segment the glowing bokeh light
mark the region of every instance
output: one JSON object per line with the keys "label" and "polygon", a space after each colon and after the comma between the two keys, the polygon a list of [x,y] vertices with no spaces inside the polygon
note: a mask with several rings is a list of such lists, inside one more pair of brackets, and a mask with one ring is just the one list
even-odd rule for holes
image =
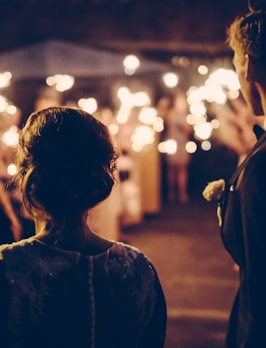
{"label": "glowing bokeh light", "polygon": [[171,138],[158,144],[158,148],[159,152],[169,154],[167,155],[172,155],[176,153],[178,148],[178,145],[175,139],[171,139]]}
{"label": "glowing bokeh light", "polygon": [[117,135],[119,131],[119,129],[118,125],[114,124],[110,124],[108,127],[109,130],[111,135]]}
{"label": "glowing bokeh light", "polygon": [[133,104],[136,106],[147,106],[151,104],[151,100],[148,94],[144,91],[139,91],[133,95]]}
{"label": "glowing bokeh light", "polygon": [[8,102],[6,98],[1,95],[0,96],[0,112],[5,112],[8,106]]}
{"label": "glowing bokeh light", "polygon": [[140,65],[140,61],[138,57],[135,55],[131,54],[126,56],[123,61],[124,71],[127,75],[133,75],[137,69],[138,69]]}
{"label": "glowing bokeh light", "polygon": [[190,112],[195,116],[203,116],[205,115],[207,110],[206,111],[206,107],[204,103],[202,102],[198,103],[195,103],[189,106]]}
{"label": "glowing bokeh light", "polygon": [[92,113],[96,112],[97,108],[98,108],[98,104],[96,99],[91,97],[92,98],[82,98],[78,100],[78,104],[80,108],[81,108],[87,112],[92,114]]}
{"label": "glowing bokeh light", "polygon": [[72,88],[74,84],[75,80],[75,79],[73,76],[65,74],[55,74],[55,75],[47,77],[46,81],[47,85],[51,87],[54,86],[58,92],[63,92]]}
{"label": "glowing bokeh light", "polygon": [[206,75],[208,72],[208,67],[205,65],[201,65],[198,67],[198,71],[200,75]]}
{"label": "glowing bokeh light", "polygon": [[164,121],[161,117],[157,116],[154,121],[153,126],[154,131],[157,132],[162,132],[164,129]]}
{"label": "glowing bokeh light", "polygon": [[12,147],[16,147],[18,144],[19,138],[19,134],[18,127],[14,125],[13,125],[5,132],[4,133],[2,137],[2,142],[6,145]]}
{"label": "glowing bokeh light", "polygon": [[138,116],[139,121],[147,125],[153,125],[157,116],[157,112],[155,108],[149,107],[143,107],[140,111],[139,115]]}
{"label": "glowing bokeh light", "polygon": [[17,111],[17,107],[15,105],[9,104],[8,103],[6,110],[7,113],[11,115],[15,115]]}
{"label": "glowing bokeh light", "polygon": [[0,88],[8,87],[10,84],[10,83],[12,76],[11,72],[7,71],[6,72],[0,73]]}
{"label": "glowing bokeh light", "polygon": [[219,68],[211,74],[210,74],[209,78],[212,84],[221,85],[229,89],[230,90],[238,90],[240,89],[240,85],[236,72],[230,69]]}
{"label": "glowing bokeh light", "polygon": [[13,163],[12,163],[8,165],[7,168],[7,173],[12,176],[16,174],[17,174],[17,166]]}
{"label": "glowing bokeh light", "polygon": [[214,119],[210,121],[211,127],[214,129],[218,129],[220,126],[220,121],[216,119]]}
{"label": "glowing bokeh light", "polygon": [[125,124],[127,122],[131,112],[131,107],[129,107],[125,105],[122,104],[120,108],[117,113],[116,118],[117,122],[121,124]]}
{"label": "glowing bokeh light", "polygon": [[231,99],[237,99],[240,95],[240,94],[239,90],[229,90],[228,93],[228,98]]}
{"label": "glowing bokeh light", "polygon": [[202,115],[201,117],[201,115],[197,116],[198,115],[189,114],[186,119],[186,120],[188,124],[193,125],[201,124],[206,122],[206,115]]}
{"label": "glowing bokeh light", "polygon": [[119,99],[121,104],[128,107],[132,107],[134,104],[134,98],[132,94],[128,88],[124,86],[121,86],[117,91],[117,95]]}
{"label": "glowing bokeh light", "polygon": [[136,127],[131,137],[132,144],[132,148],[135,152],[136,150],[137,149],[142,148],[146,145],[152,144],[154,141],[154,132],[152,128],[148,126],[142,125]]}
{"label": "glowing bokeh light", "polygon": [[187,152],[191,154],[195,153],[197,150],[197,145],[194,141],[190,141],[188,142],[187,142],[185,147]]}
{"label": "glowing bokeh light", "polygon": [[194,127],[194,129],[196,137],[197,137],[202,140],[206,140],[210,138],[213,129],[210,123],[208,122],[204,122],[206,123],[199,124]]}
{"label": "glowing bokeh light", "polygon": [[201,143],[201,147],[203,151],[209,151],[211,148],[211,142],[207,140],[206,140]]}
{"label": "glowing bokeh light", "polygon": [[203,98],[202,94],[202,90],[199,90],[201,89],[194,86],[193,86],[189,88],[187,92],[187,100],[189,105],[194,104],[202,102]]}
{"label": "glowing bokeh light", "polygon": [[190,65],[190,59],[188,57],[184,56],[174,56],[171,61],[173,65],[177,66],[186,67]]}
{"label": "glowing bokeh light", "polygon": [[167,87],[172,88],[177,86],[179,81],[179,77],[176,73],[170,72],[164,73],[162,77],[164,82]]}
{"label": "glowing bokeh light", "polygon": [[118,88],[117,93],[118,98],[121,100],[124,100],[122,99],[129,98],[127,97],[131,95],[131,94],[130,90],[126,87],[124,86],[120,86],[122,87]]}

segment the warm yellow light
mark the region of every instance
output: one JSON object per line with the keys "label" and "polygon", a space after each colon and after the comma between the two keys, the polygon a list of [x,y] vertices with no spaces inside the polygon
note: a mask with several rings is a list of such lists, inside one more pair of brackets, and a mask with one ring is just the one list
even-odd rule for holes
{"label": "warm yellow light", "polygon": [[11,115],[15,115],[17,111],[17,107],[14,105],[8,104],[6,109],[7,113]]}
{"label": "warm yellow light", "polygon": [[194,86],[191,86],[187,92],[187,96],[188,94],[187,100],[189,104],[197,104],[201,102],[204,98],[204,95],[203,97],[202,92],[203,90]]}
{"label": "warm yellow light", "polygon": [[147,125],[153,125],[157,116],[157,112],[155,108],[149,107],[143,107],[140,111],[139,115],[138,116],[139,121]]}
{"label": "warm yellow light", "polygon": [[162,118],[158,116],[157,116],[154,121],[153,126],[154,131],[160,133],[158,132],[162,132],[164,129],[164,122],[163,118]]}
{"label": "warm yellow light", "polygon": [[132,94],[128,88],[123,86],[117,90],[117,95],[119,99],[121,104],[128,107],[132,107],[134,104],[134,98]]}
{"label": "warm yellow light", "polygon": [[18,144],[19,135],[18,133],[18,129],[17,127],[13,125],[3,134],[2,138],[2,142],[8,146],[12,147],[16,147]]}
{"label": "warm yellow light", "polygon": [[195,116],[203,116],[205,115],[207,110],[206,111],[206,107],[205,104],[202,102],[198,103],[196,103],[189,106],[190,110],[191,113]]}
{"label": "warm yellow light", "polygon": [[0,96],[0,112],[5,112],[7,107],[8,107],[8,103],[6,98],[1,95]]}
{"label": "warm yellow light", "polygon": [[189,141],[190,142],[187,142],[186,146],[186,150],[188,153],[192,153],[191,154],[196,152],[197,150],[197,144],[193,141]]}
{"label": "warm yellow light", "polygon": [[158,144],[158,148],[159,152],[169,154],[167,155],[172,155],[176,153],[177,151],[178,145],[175,139],[167,139],[167,140],[162,142]]}
{"label": "warm yellow light", "polygon": [[8,71],[7,71],[3,73],[0,73],[0,88],[8,87],[10,85],[10,81],[12,77],[12,74]]}
{"label": "warm yellow light", "polygon": [[202,142],[201,145],[202,150],[207,151],[209,151],[211,149],[211,145],[210,141],[206,140]]}
{"label": "warm yellow light", "polygon": [[133,96],[133,102],[135,106],[147,106],[151,104],[151,100],[148,94],[144,91],[142,91],[135,93]]}
{"label": "warm yellow light", "polygon": [[137,69],[138,69],[140,65],[140,61],[136,55],[131,54],[126,56],[123,61],[124,70],[127,75],[133,75]]}
{"label": "warm yellow light", "polygon": [[210,123],[213,129],[218,129],[220,126],[220,121],[216,119],[212,119]]}
{"label": "warm yellow light", "polygon": [[202,115],[196,116],[198,115],[189,114],[186,119],[187,123],[191,125],[195,125],[205,123],[206,121],[206,115]]}
{"label": "warm yellow light", "polygon": [[123,99],[128,97],[131,94],[128,88],[124,86],[123,86],[119,88],[118,87],[117,94],[117,95],[120,100],[124,100]]}
{"label": "warm yellow light", "polygon": [[63,92],[72,88],[74,84],[75,80],[73,76],[65,74],[55,74],[55,75],[47,77],[46,82],[49,87],[55,86],[56,90],[60,92]]}
{"label": "warm yellow light", "polygon": [[131,107],[125,106],[127,105],[122,104],[120,108],[117,113],[116,118],[117,122],[121,124],[125,124],[127,122],[131,112]]}
{"label": "warm yellow light", "polygon": [[209,122],[204,122],[206,123],[199,124],[194,127],[195,134],[199,139],[206,140],[211,136],[213,128]]}
{"label": "warm yellow light", "polygon": [[201,65],[198,67],[198,71],[200,75],[206,75],[208,73],[208,69],[206,65]]}
{"label": "warm yellow light", "polygon": [[228,98],[231,99],[236,99],[238,98],[240,94],[239,90],[229,90],[228,93]]}
{"label": "warm yellow light", "polygon": [[17,172],[17,166],[13,163],[12,163],[8,165],[7,168],[7,173],[12,176],[16,174]]}
{"label": "warm yellow light", "polygon": [[162,77],[164,82],[167,87],[172,88],[178,85],[179,80],[179,76],[175,73],[171,72],[164,73]]}
{"label": "warm yellow light", "polygon": [[98,108],[98,104],[96,99],[94,98],[81,98],[78,102],[79,107],[83,109],[87,112],[92,114],[92,113],[96,112],[97,108]]}
{"label": "warm yellow light", "polygon": [[118,134],[119,130],[119,129],[118,125],[114,124],[110,124],[108,127],[109,130],[111,135],[115,135]]}
{"label": "warm yellow light", "polygon": [[154,132],[152,128],[148,126],[142,125],[136,127],[131,137],[132,145],[132,149],[135,151],[139,151],[139,149],[141,149],[145,146],[153,143],[154,141]]}
{"label": "warm yellow light", "polygon": [[219,68],[211,74],[210,74],[209,78],[212,84],[222,85],[230,90],[236,90],[240,89],[240,84],[237,75],[235,71],[230,69]]}

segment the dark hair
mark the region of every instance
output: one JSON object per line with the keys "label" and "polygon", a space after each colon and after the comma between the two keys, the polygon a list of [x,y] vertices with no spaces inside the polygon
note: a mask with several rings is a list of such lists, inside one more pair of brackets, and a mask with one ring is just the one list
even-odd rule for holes
{"label": "dark hair", "polygon": [[81,212],[93,207],[106,198],[111,192],[114,182],[117,154],[113,146],[107,127],[91,115],[80,109],[61,107],[51,107],[31,114],[20,134],[19,149],[17,157],[18,171],[17,177],[20,181],[24,203],[31,216],[35,207],[43,210],[54,220],[60,219],[70,213]]}
{"label": "dark hair", "polygon": [[266,4],[260,6],[253,9],[247,14],[245,16],[236,18],[230,26],[227,31],[227,41],[233,50],[242,53],[243,55],[247,54],[264,62],[266,58]]}

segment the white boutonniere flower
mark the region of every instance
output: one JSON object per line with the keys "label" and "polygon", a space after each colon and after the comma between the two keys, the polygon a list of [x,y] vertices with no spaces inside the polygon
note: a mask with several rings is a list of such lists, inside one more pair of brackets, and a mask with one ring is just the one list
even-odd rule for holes
{"label": "white boutonniere flower", "polygon": [[202,194],[204,198],[208,201],[216,200],[219,201],[225,188],[225,183],[224,179],[218,179],[220,180],[213,181],[207,184],[207,185],[203,191]]}
{"label": "white boutonniere flower", "polygon": [[[209,183],[208,184],[205,188],[202,193],[203,197],[208,201],[217,200],[215,201],[219,202],[225,189],[225,183],[224,179],[218,179],[220,180],[213,181]],[[222,225],[222,213],[220,203],[218,203],[217,211],[217,215],[218,221],[220,228]]]}

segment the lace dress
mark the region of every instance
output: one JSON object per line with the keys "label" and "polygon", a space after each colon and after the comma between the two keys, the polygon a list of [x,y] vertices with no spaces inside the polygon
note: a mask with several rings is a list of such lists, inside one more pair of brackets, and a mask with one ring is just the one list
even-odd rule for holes
{"label": "lace dress", "polygon": [[1,347],[14,348],[36,347],[41,348],[66,348],[70,347],[81,348],[108,348],[163,347],[166,322],[166,312],[164,296],[155,269],[145,255],[137,249],[122,243],[115,243],[105,252],[92,256],[86,255],[49,246],[39,241],[24,240],[17,243],[0,246],[0,341]]}

